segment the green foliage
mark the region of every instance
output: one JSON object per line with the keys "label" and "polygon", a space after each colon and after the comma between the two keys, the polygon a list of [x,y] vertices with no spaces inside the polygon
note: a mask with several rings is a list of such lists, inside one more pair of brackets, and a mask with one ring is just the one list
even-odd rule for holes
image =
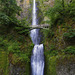
{"label": "green foliage", "polygon": [[7,25],[9,22],[9,18],[6,14],[2,13],[0,13],[0,24],[5,25],[3,24]]}
{"label": "green foliage", "polygon": [[[47,37],[52,38],[54,36],[56,28],[54,27],[57,27],[59,25],[64,25],[66,21],[66,20],[71,19],[73,22],[75,18],[75,9],[74,4],[75,6],[75,1],[73,0],[71,1],[73,2],[68,2],[64,0],[55,0],[54,5],[53,7],[48,7],[50,8],[46,11],[45,16],[47,16],[49,19],[50,20],[46,22],[50,24],[49,28],[49,32],[48,30],[46,34],[48,34],[45,36],[49,36]],[[67,33],[66,35],[68,35]],[[70,37],[72,37],[71,35]],[[74,36],[74,33],[73,34]]]}
{"label": "green foliage", "polygon": [[9,16],[4,13],[5,12],[0,12],[0,27],[1,27],[5,26],[6,28],[9,27],[13,27],[17,25],[18,23],[18,21],[16,17],[14,16]]}
{"label": "green foliage", "polygon": [[72,38],[75,38],[75,29],[70,29],[65,33],[63,35],[65,38],[65,40],[69,40],[71,39],[75,40]]}
{"label": "green foliage", "polygon": [[[56,24],[56,23],[60,18],[61,21],[60,17],[62,17],[60,13],[58,13],[63,11],[63,7],[62,6],[61,1],[57,0],[59,1],[55,1],[54,7],[49,8],[47,12],[46,11],[46,15],[50,18],[50,23],[53,28],[54,24]],[[56,20],[57,20],[57,21],[56,21]]]}
{"label": "green foliage", "polygon": [[8,75],[8,70],[9,72],[8,65],[9,64],[8,59],[7,49],[8,47],[7,41],[8,40],[4,39],[4,36],[0,36],[0,74],[3,75],[1,74]]}
{"label": "green foliage", "polygon": [[[26,63],[29,63],[30,61],[31,52],[33,47],[33,44],[30,44],[30,42],[29,42],[29,46],[26,43],[28,43],[28,40],[27,40],[24,38],[25,36],[21,35],[21,36],[18,36],[18,38],[16,39],[16,35],[15,38],[13,38],[14,36],[13,35],[11,36],[11,35],[7,35],[7,37],[4,36],[0,37],[0,50],[2,52],[2,51],[5,51],[7,53],[7,55],[10,55],[12,53],[13,54],[11,58],[12,58],[12,62],[13,64],[19,63],[19,62],[26,62]],[[10,36],[9,38],[8,36]],[[21,39],[23,39],[23,41]],[[13,36],[13,37],[12,36]],[[10,57],[9,57],[10,58]],[[9,60],[10,60],[10,59]]]}
{"label": "green foliage", "polygon": [[73,0],[72,1],[71,3],[70,3],[68,8],[70,17],[74,20],[72,21],[75,21],[75,6],[74,8],[75,4],[75,1]]}
{"label": "green foliage", "polygon": [[52,38],[54,36],[54,32],[53,31],[49,29],[47,30],[44,29],[40,31],[43,33],[43,34],[45,38]]}
{"label": "green foliage", "polygon": [[29,26],[30,24],[27,20],[27,18],[26,18],[22,19],[22,20],[18,22],[18,24],[15,28],[15,29],[19,34],[23,34],[27,36],[28,34],[29,36],[29,31],[30,27]]}
{"label": "green foliage", "polygon": [[8,75],[9,74],[9,70],[8,65],[9,65],[8,56],[6,52],[7,51],[1,51],[0,49],[0,74],[3,75]]}
{"label": "green foliage", "polygon": [[58,51],[56,50],[54,45],[51,45],[50,48],[50,52],[49,50],[50,56],[56,56],[58,53]]}
{"label": "green foliage", "polygon": [[[74,18],[75,14],[74,15],[75,10],[74,6],[75,2],[73,0],[70,4],[70,1],[68,5],[67,2],[63,0],[55,0],[54,6],[49,8],[47,12],[46,11],[46,15],[50,18],[50,23],[52,27],[56,25],[54,24],[60,23],[58,24],[62,24],[63,23],[65,18]],[[72,13],[74,14],[71,14]]]}
{"label": "green foliage", "polygon": [[[0,13],[0,29],[2,34],[2,30],[4,32],[8,32],[7,33],[11,31],[13,30],[11,29],[16,30],[17,33],[18,31],[18,34],[22,34],[27,36],[29,33],[29,29],[28,25],[30,25],[27,19],[27,18],[20,20],[19,21],[16,17],[16,14],[20,15],[19,14],[19,13],[21,10],[22,9],[18,6],[17,5],[16,0],[5,0],[7,1],[1,0],[0,3],[1,7],[2,6],[0,10],[1,10]],[[4,30],[5,30],[6,31],[4,31]]]}
{"label": "green foliage", "polygon": [[2,10],[1,11],[5,13],[7,15],[11,17],[11,16],[15,16],[17,12],[18,14],[19,10],[21,10],[19,6],[17,6],[16,0],[5,0],[7,1],[1,0]]}
{"label": "green foliage", "polygon": [[23,61],[28,62],[26,63],[30,62],[30,60],[27,54],[22,54],[24,53],[20,54],[20,60]]}
{"label": "green foliage", "polygon": [[21,53],[23,52],[19,53],[14,53],[12,57],[12,64],[15,64],[13,65],[24,62],[26,63],[29,63],[30,61],[30,60],[27,54],[25,53]]}
{"label": "green foliage", "polygon": [[56,57],[54,56],[50,58],[49,62],[50,62],[49,69],[50,71],[49,70],[50,74],[51,75],[57,75],[56,70]]}
{"label": "green foliage", "polygon": [[54,45],[50,45],[50,49],[46,52],[45,51],[45,55],[49,55],[50,57],[55,56],[58,54],[58,50],[56,50]]}
{"label": "green foliage", "polygon": [[[31,44],[30,47],[27,47],[28,45],[25,45],[24,47],[26,47],[26,49],[24,48],[23,50],[21,46],[23,46],[24,43],[25,43],[26,41],[22,44],[21,41],[19,42],[19,41],[10,41],[8,45],[8,52],[10,54],[10,53],[13,53],[13,57],[12,58],[13,60],[12,60],[13,64],[19,63],[18,62],[24,62],[25,61],[26,63],[29,63],[30,62],[31,51],[32,51],[33,45]],[[24,39],[25,40],[25,39]],[[25,50],[24,49],[25,49]]]}
{"label": "green foliage", "polygon": [[20,52],[20,43],[16,42],[12,43],[9,43],[8,50],[8,52],[12,52],[15,53],[13,52],[18,53]]}
{"label": "green foliage", "polygon": [[59,53],[58,52],[57,50],[50,50],[50,56],[55,56]]}
{"label": "green foliage", "polygon": [[16,15],[16,14],[20,13],[18,12],[22,10],[21,9],[19,6],[17,6],[16,0],[0,0],[0,7],[1,5],[0,12],[0,34],[4,34],[9,32],[17,25],[19,20],[17,20]]}
{"label": "green foliage", "polygon": [[45,58],[46,58],[46,59],[45,63],[46,61],[45,67],[45,75],[57,75],[56,70],[57,69],[56,66],[56,60],[57,56],[50,56],[48,53]]}
{"label": "green foliage", "polygon": [[[58,66],[62,65],[62,63],[65,64],[65,62],[74,62],[69,60],[73,59],[73,56],[72,58],[68,58],[68,56],[71,57],[69,56],[75,55],[75,47],[73,47],[75,44],[75,29],[73,28],[75,24],[74,19],[75,21],[75,2],[74,0],[70,0],[73,2],[69,2],[69,0],[68,1],[68,2],[65,0],[55,0],[54,5],[53,7],[48,7],[50,8],[46,11],[45,15],[50,19],[45,23],[49,23],[50,25],[49,31],[47,31],[45,32],[46,36],[47,37],[49,37],[45,40],[46,44],[45,42],[46,46],[45,53],[46,65],[45,74],[48,75],[57,75],[56,72],[58,70],[56,70]],[[62,50],[65,46],[66,48],[63,50]],[[46,40],[48,39],[51,41]],[[64,28],[61,27],[65,26],[64,27]],[[69,41],[64,41],[67,40]],[[59,60],[56,59],[58,58]],[[68,61],[66,60],[69,59]],[[59,62],[61,63],[56,63]],[[72,42],[73,40],[73,44]],[[59,26],[60,25],[62,26]],[[57,41],[54,41],[55,40]]]}
{"label": "green foliage", "polygon": [[0,50],[2,51],[6,51],[8,45],[7,44],[7,40],[3,40],[3,37],[0,37]]}
{"label": "green foliage", "polygon": [[67,54],[74,54],[75,56],[75,47],[71,46],[68,46],[65,50],[64,48],[64,52]]}
{"label": "green foliage", "polygon": [[27,27],[21,26],[17,26],[16,25],[15,30],[18,31],[18,34],[22,34],[26,36],[30,35],[29,34],[29,27],[25,26]]}

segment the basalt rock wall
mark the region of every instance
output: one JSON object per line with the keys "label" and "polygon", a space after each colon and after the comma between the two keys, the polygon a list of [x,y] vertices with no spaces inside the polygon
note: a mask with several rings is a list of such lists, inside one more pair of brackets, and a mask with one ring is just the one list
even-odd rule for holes
{"label": "basalt rock wall", "polygon": [[28,17],[29,15],[30,4],[29,0],[15,0],[17,1],[17,5],[21,7],[22,11],[20,12],[20,16],[17,15],[18,20],[19,19],[22,19]]}

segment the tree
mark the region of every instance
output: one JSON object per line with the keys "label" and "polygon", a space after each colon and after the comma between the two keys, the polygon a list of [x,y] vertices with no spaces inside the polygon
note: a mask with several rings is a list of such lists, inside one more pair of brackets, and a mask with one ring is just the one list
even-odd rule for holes
{"label": "tree", "polygon": [[1,0],[0,3],[1,7],[0,12],[0,24],[4,25],[8,25],[9,26],[13,23],[14,23],[13,26],[15,24],[17,20],[16,15],[17,13],[18,15],[20,10],[21,12],[21,8],[18,6],[17,5],[16,0]]}

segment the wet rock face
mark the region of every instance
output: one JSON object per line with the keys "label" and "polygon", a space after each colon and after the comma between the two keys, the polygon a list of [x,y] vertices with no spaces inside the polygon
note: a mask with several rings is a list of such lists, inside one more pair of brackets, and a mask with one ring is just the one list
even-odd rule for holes
{"label": "wet rock face", "polygon": [[25,68],[20,68],[22,67],[15,66],[11,64],[10,65],[10,75],[21,75],[19,74],[24,75],[25,72]]}
{"label": "wet rock face", "polygon": [[17,15],[18,20],[19,19],[22,19],[29,15],[28,10],[30,7],[29,0],[15,0],[17,1],[17,5],[21,7],[22,11],[20,12],[20,16]]}
{"label": "wet rock face", "polygon": [[22,63],[21,65],[14,65],[10,63],[9,68],[10,68],[9,73],[9,75],[30,75],[30,66],[31,65],[27,64],[26,65]]}
{"label": "wet rock face", "polygon": [[29,0],[15,0],[17,1],[17,5],[20,6],[22,7],[20,8],[24,8],[29,7]]}
{"label": "wet rock face", "polygon": [[43,3],[46,5],[50,5],[48,6],[53,7],[54,3],[55,0],[49,0]]}
{"label": "wet rock face", "polygon": [[58,66],[57,71],[57,75],[75,75],[75,64],[65,64],[67,65],[62,65]]}

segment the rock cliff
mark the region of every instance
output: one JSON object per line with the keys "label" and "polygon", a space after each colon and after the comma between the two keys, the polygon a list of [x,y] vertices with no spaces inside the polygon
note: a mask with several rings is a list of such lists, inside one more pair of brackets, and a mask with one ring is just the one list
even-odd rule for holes
{"label": "rock cliff", "polygon": [[22,11],[20,12],[20,16],[17,15],[18,20],[19,19],[22,19],[29,15],[28,13],[30,13],[28,11],[30,7],[30,3],[29,0],[15,0],[17,1],[17,5],[21,7]]}

